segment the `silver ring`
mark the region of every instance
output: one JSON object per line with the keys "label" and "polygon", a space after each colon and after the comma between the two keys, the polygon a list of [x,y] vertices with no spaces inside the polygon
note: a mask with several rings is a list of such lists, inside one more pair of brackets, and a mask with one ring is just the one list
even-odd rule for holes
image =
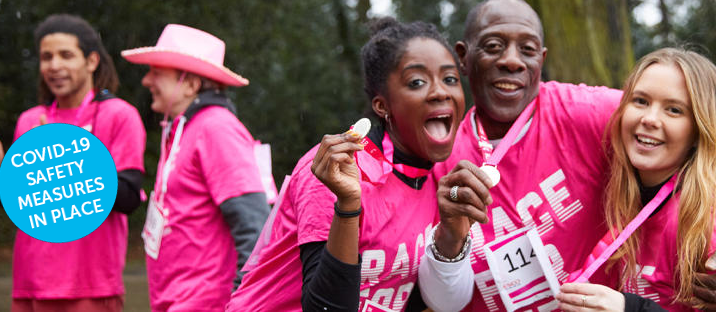
{"label": "silver ring", "polygon": [[456,202],[458,201],[458,192],[459,186],[453,186],[450,190],[449,197],[451,201]]}
{"label": "silver ring", "polygon": [[586,295],[583,295],[582,300],[582,306],[585,307],[586,307],[586,303],[587,297]]}

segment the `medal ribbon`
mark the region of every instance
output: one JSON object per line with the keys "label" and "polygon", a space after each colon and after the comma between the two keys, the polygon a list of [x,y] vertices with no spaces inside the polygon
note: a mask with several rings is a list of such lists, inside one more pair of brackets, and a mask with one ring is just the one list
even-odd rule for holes
{"label": "medal ribbon", "polygon": [[[186,120],[186,119],[183,115],[178,118],[178,122],[169,153],[166,157],[166,144],[169,134],[174,123],[163,125],[161,147],[160,158],[157,171],[159,174],[154,189],[161,208],[164,209],[164,196],[167,190],[167,182],[170,174],[174,167],[174,161],[176,160],[176,156],[180,148],[180,142]],[[168,211],[161,211],[165,216],[167,215]],[[160,185],[160,189],[156,187]]]}
{"label": "medal ribbon", "polygon": [[631,235],[662,203],[669,195],[673,191],[677,178],[676,173],[658,192],[655,196],[623,230],[615,240],[611,244],[607,243],[611,240],[611,233],[607,233],[603,239],[598,243],[587,260],[583,268],[571,274],[568,279],[568,282],[572,282],[585,283],[604,262],[608,260],[613,254]]}
{"label": "medal ribbon", "polygon": [[510,128],[495,150],[487,137],[479,118],[475,118],[478,135],[478,145],[483,157],[483,164],[491,165],[491,166],[496,167],[509,149],[514,143],[518,135],[533,113],[537,100],[534,100],[524,109]]}
{"label": "medal ribbon", "polygon": [[[385,155],[367,136],[362,139],[360,143],[364,145],[364,151],[380,162],[390,165],[394,169],[406,176],[414,179],[426,176],[429,172],[429,169],[418,168],[403,164],[394,164],[389,158],[393,159],[393,145],[389,138],[387,131],[386,130],[382,143],[385,153]],[[367,178],[366,173],[361,176]],[[363,173],[362,168],[361,171]]]}

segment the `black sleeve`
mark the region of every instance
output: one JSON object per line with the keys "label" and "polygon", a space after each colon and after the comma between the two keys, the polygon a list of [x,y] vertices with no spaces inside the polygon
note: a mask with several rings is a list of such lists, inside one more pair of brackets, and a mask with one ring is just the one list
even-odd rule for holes
{"label": "black sleeve", "polygon": [[358,311],[360,295],[360,273],[361,261],[359,257],[359,264],[353,265],[344,263],[332,256],[325,248],[326,241],[303,244],[299,246],[302,265],[303,281],[301,302],[303,311],[349,311],[353,312]]}
{"label": "black sleeve", "polygon": [[664,309],[655,302],[649,299],[639,296],[635,294],[627,293],[623,293],[625,297],[625,312],[648,311],[667,311]]}
{"label": "black sleeve", "polygon": [[405,307],[405,312],[411,312],[416,311],[414,312],[423,311],[428,308],[424,302],[421,295],[417,279],[416,282],[409,297]]}
{"label": "black sleeve", "polygon": [[129,215],[130,214],[139,207],[141,201],[140,198],[140,190],[143,178],[141,171],[136,169],[121,170],[117,173],[118,179],[118,184],[116,200],[112,209],[114,211]]}
{"label": "black sleeve", "polygon": [[237,264],[237,272],[234,281],[234,290],[238,287],[244,274],[241,270],[250,255],[261,232],[263,226],[269,214],[270,209],[267,203],[265,193],[259,192],[257,193],[249,193],[236,197],[229,198],[220,204],[220,209],[233,237],[236,251],[238,255]]}

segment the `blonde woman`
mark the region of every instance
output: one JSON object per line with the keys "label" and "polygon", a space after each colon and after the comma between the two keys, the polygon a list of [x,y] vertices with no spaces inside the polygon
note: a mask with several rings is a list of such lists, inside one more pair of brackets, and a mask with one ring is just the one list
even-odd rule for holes
{"label": "blonde woman", "polygon": [[[713,191],[716,187],[716,66],[704,57],[694,52],[672,48],[664,48],[651,53],[641,59],[625,83],[624,94],[619,107],[612,117],[609,130],[612,152],[611,177],[606,190],[606,220],[613,237],[623,231],[627,224],[649,203],[657,208],[636,231],[617,250],[604,267],[620,279],[614,284],[623,294],[600,285],[574,283],[563,285],[559,296],[561,310],[654,310],[660,308],[644,298],[652,300],[672,312],[693,310],[694,294],[702,289],[693,282],[697,278],[698,272],[705,272],[707,258],[714,252],[714,209],[716,201]],[[665,196],[656,196],[660,189]]]}

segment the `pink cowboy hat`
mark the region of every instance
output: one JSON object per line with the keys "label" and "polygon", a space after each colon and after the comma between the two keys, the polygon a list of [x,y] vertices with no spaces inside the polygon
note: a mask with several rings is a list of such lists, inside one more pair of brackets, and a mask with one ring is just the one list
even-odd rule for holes
{"label": "pink cowboy hat", "polygon": [[173,24],[168,24],[164,29],[157,42],[156,46],[131,49],[122,51],[121,54],[127,61],[138,64],[144,64],[155,66],[173,68],[190,72],[216,81],[223,84],[235,86],[244,86],[249,84],[248,80],[223,66],[225,51],[225,43],[220,39],[206,32],[183,25]]}

